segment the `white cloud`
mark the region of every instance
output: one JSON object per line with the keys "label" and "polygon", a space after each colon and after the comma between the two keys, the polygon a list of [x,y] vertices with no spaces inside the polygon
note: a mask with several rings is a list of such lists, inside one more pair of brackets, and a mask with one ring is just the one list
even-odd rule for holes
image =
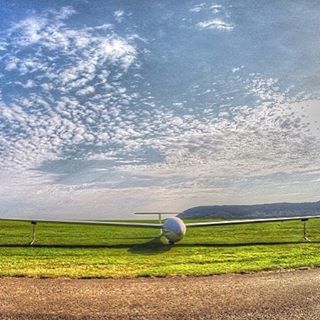
{"label": "white cloud", "polygon": [[192,12],[196,12],[196,13],[200,12],[206,8],[206,3],[200,3],[202,4],[198,4],[192,7],[189,11]]}
{"label": "white cloud", "polygon": [[189,10],[195,17],[195,19],[202,19],[194,25],[200,30],[213,30],[213,29],[221,31],[232,31],[235,26],[230,20],[230,15],[227,8],[219,4],[214,3],[212,4],[202,3],[194,6]]}
{"label": "white cloud", "polygon": [[213,20],[202,21],[196,24],[199,29],[215,29],[225,31],[232,31],[234,27],[233,26],[233,25],[224,21],[220,19],[211,19]]}
{"label": "white cloud", "polygon": [[14,26],[11,30],[13,34],[18,32],[18,35],[16,35],[16,39],[19,45],[24,46],[31,45],[37,42],[41,39],[41,37],[40,33],[44,26],[46,25],[47,21],[45,18],[30,17],[25,19],[21,22],[21,23]]}
{"label": "white cloud", "polygon": [[118,10],[114,12],[114,16],[117,22],[120,23],[123,21],[124,15],[124,11],[122,10]]}
{"label": "white cloud", "polygon": [[10,71],[17,69],[17,64],[19,60],[20,59],[15,58],[11,57],[13,58],[8,59],[5,66],[5,70]]}
{"label": "white cloud", "polygon": [[86,86],[85,88],[81,89],[78,91],[77,92],[78,95],[86,95],[91,94],[95,92],[95,88],[92,86]]}

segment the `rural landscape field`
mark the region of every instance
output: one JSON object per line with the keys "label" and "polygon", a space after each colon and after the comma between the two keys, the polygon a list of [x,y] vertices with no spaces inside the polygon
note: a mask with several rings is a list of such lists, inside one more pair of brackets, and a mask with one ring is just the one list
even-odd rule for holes
{"label": "rural landscape field", "polygon": [[41,223],[37,224],[37,241],[33,247],[29,246],[31,234],[31,224],[23,222],[2,221],[0,229],[0,276],[9,276],[56,277],[89,278],[126,277],[204,275],[247,272],[288,268],[315,267],[320,266],[320,221],[311,219],[308,223],[308,233],[311,243],[302,242],[302,233],[303,223],[294,221],[288,222],[231,226],[221,226],[213,228],[198,228],[188,230],[185,238],[180,242],[174,245],[165,245],[158,236],[158,230],[95,226],[87,226]]}

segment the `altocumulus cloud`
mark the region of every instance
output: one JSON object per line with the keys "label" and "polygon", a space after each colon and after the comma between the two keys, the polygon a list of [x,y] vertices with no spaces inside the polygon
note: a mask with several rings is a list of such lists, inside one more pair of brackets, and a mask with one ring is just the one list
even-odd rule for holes
{"label": "altocumulus cloud", "polygon": [[[5,214],[14,214],[24,207],[26,214],[83,215],[90,213],[97,217],[103,217],[107,208],[109,214],[136,210],[181,209],[194,205],[233,201],[244,202],[266,201],[295,199],[298,193],[302,198],[307,195],[301,192],[301,184],[309,182],[309,193],[314,196],[319,183],[319,158],[320,136],[318,124],[320,101],[304,92],[294,93],[280,85],[277,79],[246,71],[244,66],[235,66],[224,78],[218,77],[204,86],[193,84],[190,88],[191,97],[179,96],[169,103],[157,100],[156,91],[144,76],[144,62],[150,54],[152,40],[146,39],[136,32],[123,31],[119,34],[116,24],[123,24],[127,16],[125,10],[119,9],[113,13],[114,22],[95,26],[75,25],[69,21],[78,14],[71,6],[56,10],[47,10],[41,13],[33,13],[12,25],[1,39],[1,65],[6,80],[2,82],[0,101],[0,164],[1,168],[0,203]],[[207,3],[190,7],[186,12],[196,30],[212,29],[225,34],[236,29],[228,9],[219,4]],[[290,187],[285,184],[298,179],[299,183]],[[269,187],[270,193],[263,192]]]}
{"label": "altocumulus cloud", "polygon": [[[73,9],[66,7],[57,12],[51,11],[39,16],[31,16],[13,26],[8,32],[5,52],[2,57],[1,62],[7,72],[7,77],[11,79],[3,88],[4,96],[1,102],[1,131],[3,143],[1,161],[4,166],[18,165],[25,167],[33,167],[42,161],[59,157],[68,144],[72,146],[81,142],[90,142],[99,140],[99,132],[90,129],[90,124],[94,123],[94,119],[106,103],[112,108],[119,100],[128,101],[132,98],[126,94],[126,88],[121,86],[121,78],[130,66],[134,65],[137,55],[134,43],[116,35],[112,30],[112,25],[105,28],[88,28],[72,29],[66,26],[65,21],[71,15],[75,13]],[[76,96],[90,97],[89,101],[80,101]],[[95,94],[97,89],[105,94]],[[95,100],[97,100],[103,105],[96,105]],[[22,88],[26,90],[19,93]]]}
{"label": "altocumulus cloud", "polygon": [[[200,16],[200,21],[196,23],[196,27],[201,30],[206,30],[215,29],[219,31],[232,31],[234,28],[234,24],[230,22],[230,14],[227,8],[221,4],[211,3],[199,3],[201,4],[194,5],[189,11],[194,14],[195,17]],[[205,15],[208,19],[203,20]]]}

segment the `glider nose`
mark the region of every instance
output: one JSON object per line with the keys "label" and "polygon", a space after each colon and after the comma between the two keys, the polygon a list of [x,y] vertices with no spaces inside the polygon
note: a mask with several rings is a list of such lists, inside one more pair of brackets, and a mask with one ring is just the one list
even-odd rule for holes
{"label": "glider nose", "polygon": [[169,218],[165,220],[163,227],[163,234],[164,236],[169,242],[174,243],[179,241],[182,240],[186,232],[186,227],[183,221],[176,217],[172,217],[174,218]]}

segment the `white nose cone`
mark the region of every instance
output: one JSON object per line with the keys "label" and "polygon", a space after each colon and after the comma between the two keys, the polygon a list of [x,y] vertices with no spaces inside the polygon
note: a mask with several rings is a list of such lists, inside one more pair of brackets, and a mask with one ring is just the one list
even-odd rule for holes
{"label": "white nose cone", "polygon": [[176,217],[172,217],[165,220],[163,227],[163,234],[168,241],[172,243],[174,243],[180,241],[184,236],[186,232],[186,227],[184,223],[181,219]]}

